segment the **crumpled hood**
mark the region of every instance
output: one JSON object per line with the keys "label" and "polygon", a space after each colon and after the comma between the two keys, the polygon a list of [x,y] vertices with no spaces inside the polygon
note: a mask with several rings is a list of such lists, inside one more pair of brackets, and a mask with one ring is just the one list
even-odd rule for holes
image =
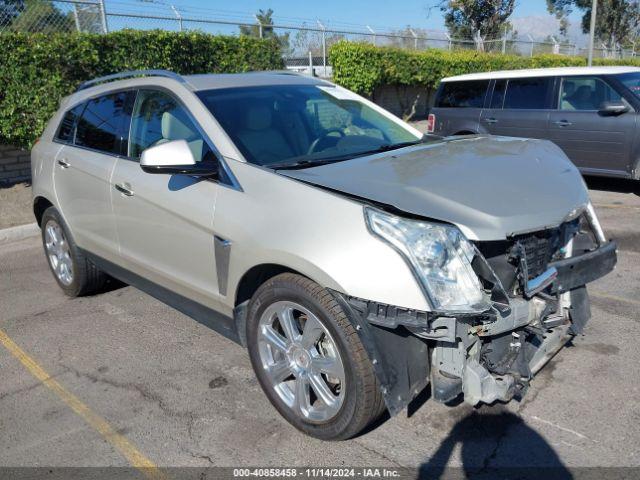
{"label": "crumpled hood", "polygon": [[589,199],[587,190],[579,172],[560,149],[549,141],[503,137],[474,136],[461,138],[451,138],[436,142],[301,170],[280,170],[281,174],[313,184],[388,205],[409,213],[457,225],[468,238],[478,240],[501,240],[515,233],[535,230],[558,225],[575,209],[586,205]]}

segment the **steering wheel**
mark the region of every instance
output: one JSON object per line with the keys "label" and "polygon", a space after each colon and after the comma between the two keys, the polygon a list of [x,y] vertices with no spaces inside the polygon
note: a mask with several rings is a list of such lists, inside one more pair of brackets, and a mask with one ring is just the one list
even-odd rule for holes
{"label": "steering wheel", "polygon": [[335,127],[325,130],[323,134],[314,140],[311,144],[307,152],[307,155],[315,153],[317,146],[323,141],[328,138],[331,133],[338,133],[342,137],[346,136],[342,129]]}

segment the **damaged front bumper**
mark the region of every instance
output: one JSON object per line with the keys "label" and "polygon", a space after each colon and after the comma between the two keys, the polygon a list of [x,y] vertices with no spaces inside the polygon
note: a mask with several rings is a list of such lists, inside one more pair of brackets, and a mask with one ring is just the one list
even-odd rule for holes
{"label": "damaged front bumper", "polygon": [[[573,336],[580,333],[591,316],[586,285],[610,272],[617,262],[615,242],[599,243],[598,247],[582,254],[549,262],[542,274],[523,282],[521,295],[496,295],[491,310],[478,315],[450,315],[410,310],[347,296],[337,292],[332,292],[353,323],[371,360],[391,415],[401,411],[430,381],[434,400],[448,402],[463,393],[466,402],[474,405],[481,402],[507,401],[524,394],[532,377]],[[494,273],[485,261],[485,271]]]}

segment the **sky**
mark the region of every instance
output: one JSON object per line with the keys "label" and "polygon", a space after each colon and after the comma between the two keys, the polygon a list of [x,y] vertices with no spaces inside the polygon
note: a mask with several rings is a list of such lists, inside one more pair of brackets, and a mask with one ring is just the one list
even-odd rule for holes
{"label": "sky", "polygon": [[[304,21],[310,22],[318,19],[335,27],[360,26],[370,25],[374,30],[395,30],[410,25],[415,28],[435,30],[445,30],[442,14],[437,7],[433,8],[439,2],[432,0],[403,0],[399,1],[377,0],[232,0],[234,2],[213,0],[156,0],[165,3],[171,3],[180,9],[199,11],[209,10],[214,15],[216,11],[223,18],[252,14],[259,9],[274,9],[274,23],[298,24]],[[558,33],[558,21],[546,11],[546,0],[518,0],[511,20],[522,37],[530,33],[535,39]],[[576,12],[571,18],[569,36],[577,39],[581,36],[580,27],[580,13]]]}

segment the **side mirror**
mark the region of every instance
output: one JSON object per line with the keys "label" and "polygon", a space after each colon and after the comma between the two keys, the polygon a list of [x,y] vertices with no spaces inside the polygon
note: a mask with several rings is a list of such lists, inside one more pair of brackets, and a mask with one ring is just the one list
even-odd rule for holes
{"label": "side mirror", "polygon": [[181,174],[205,177],[213,177],[217,176],[217,165],[212,162],[196,162],[192,152],[188,144],[185,140],[174,140],[151,147],[143,151],[140,160],[140,166],[145,173],[158,174]]}
{"label": "side mirror", "polygon": [[609,102],[605,101],[600,105],[599,114],[605,116],[614,116],[622,114],[628,111],[629,109],[628,105],[621,101],[617,102]]}

